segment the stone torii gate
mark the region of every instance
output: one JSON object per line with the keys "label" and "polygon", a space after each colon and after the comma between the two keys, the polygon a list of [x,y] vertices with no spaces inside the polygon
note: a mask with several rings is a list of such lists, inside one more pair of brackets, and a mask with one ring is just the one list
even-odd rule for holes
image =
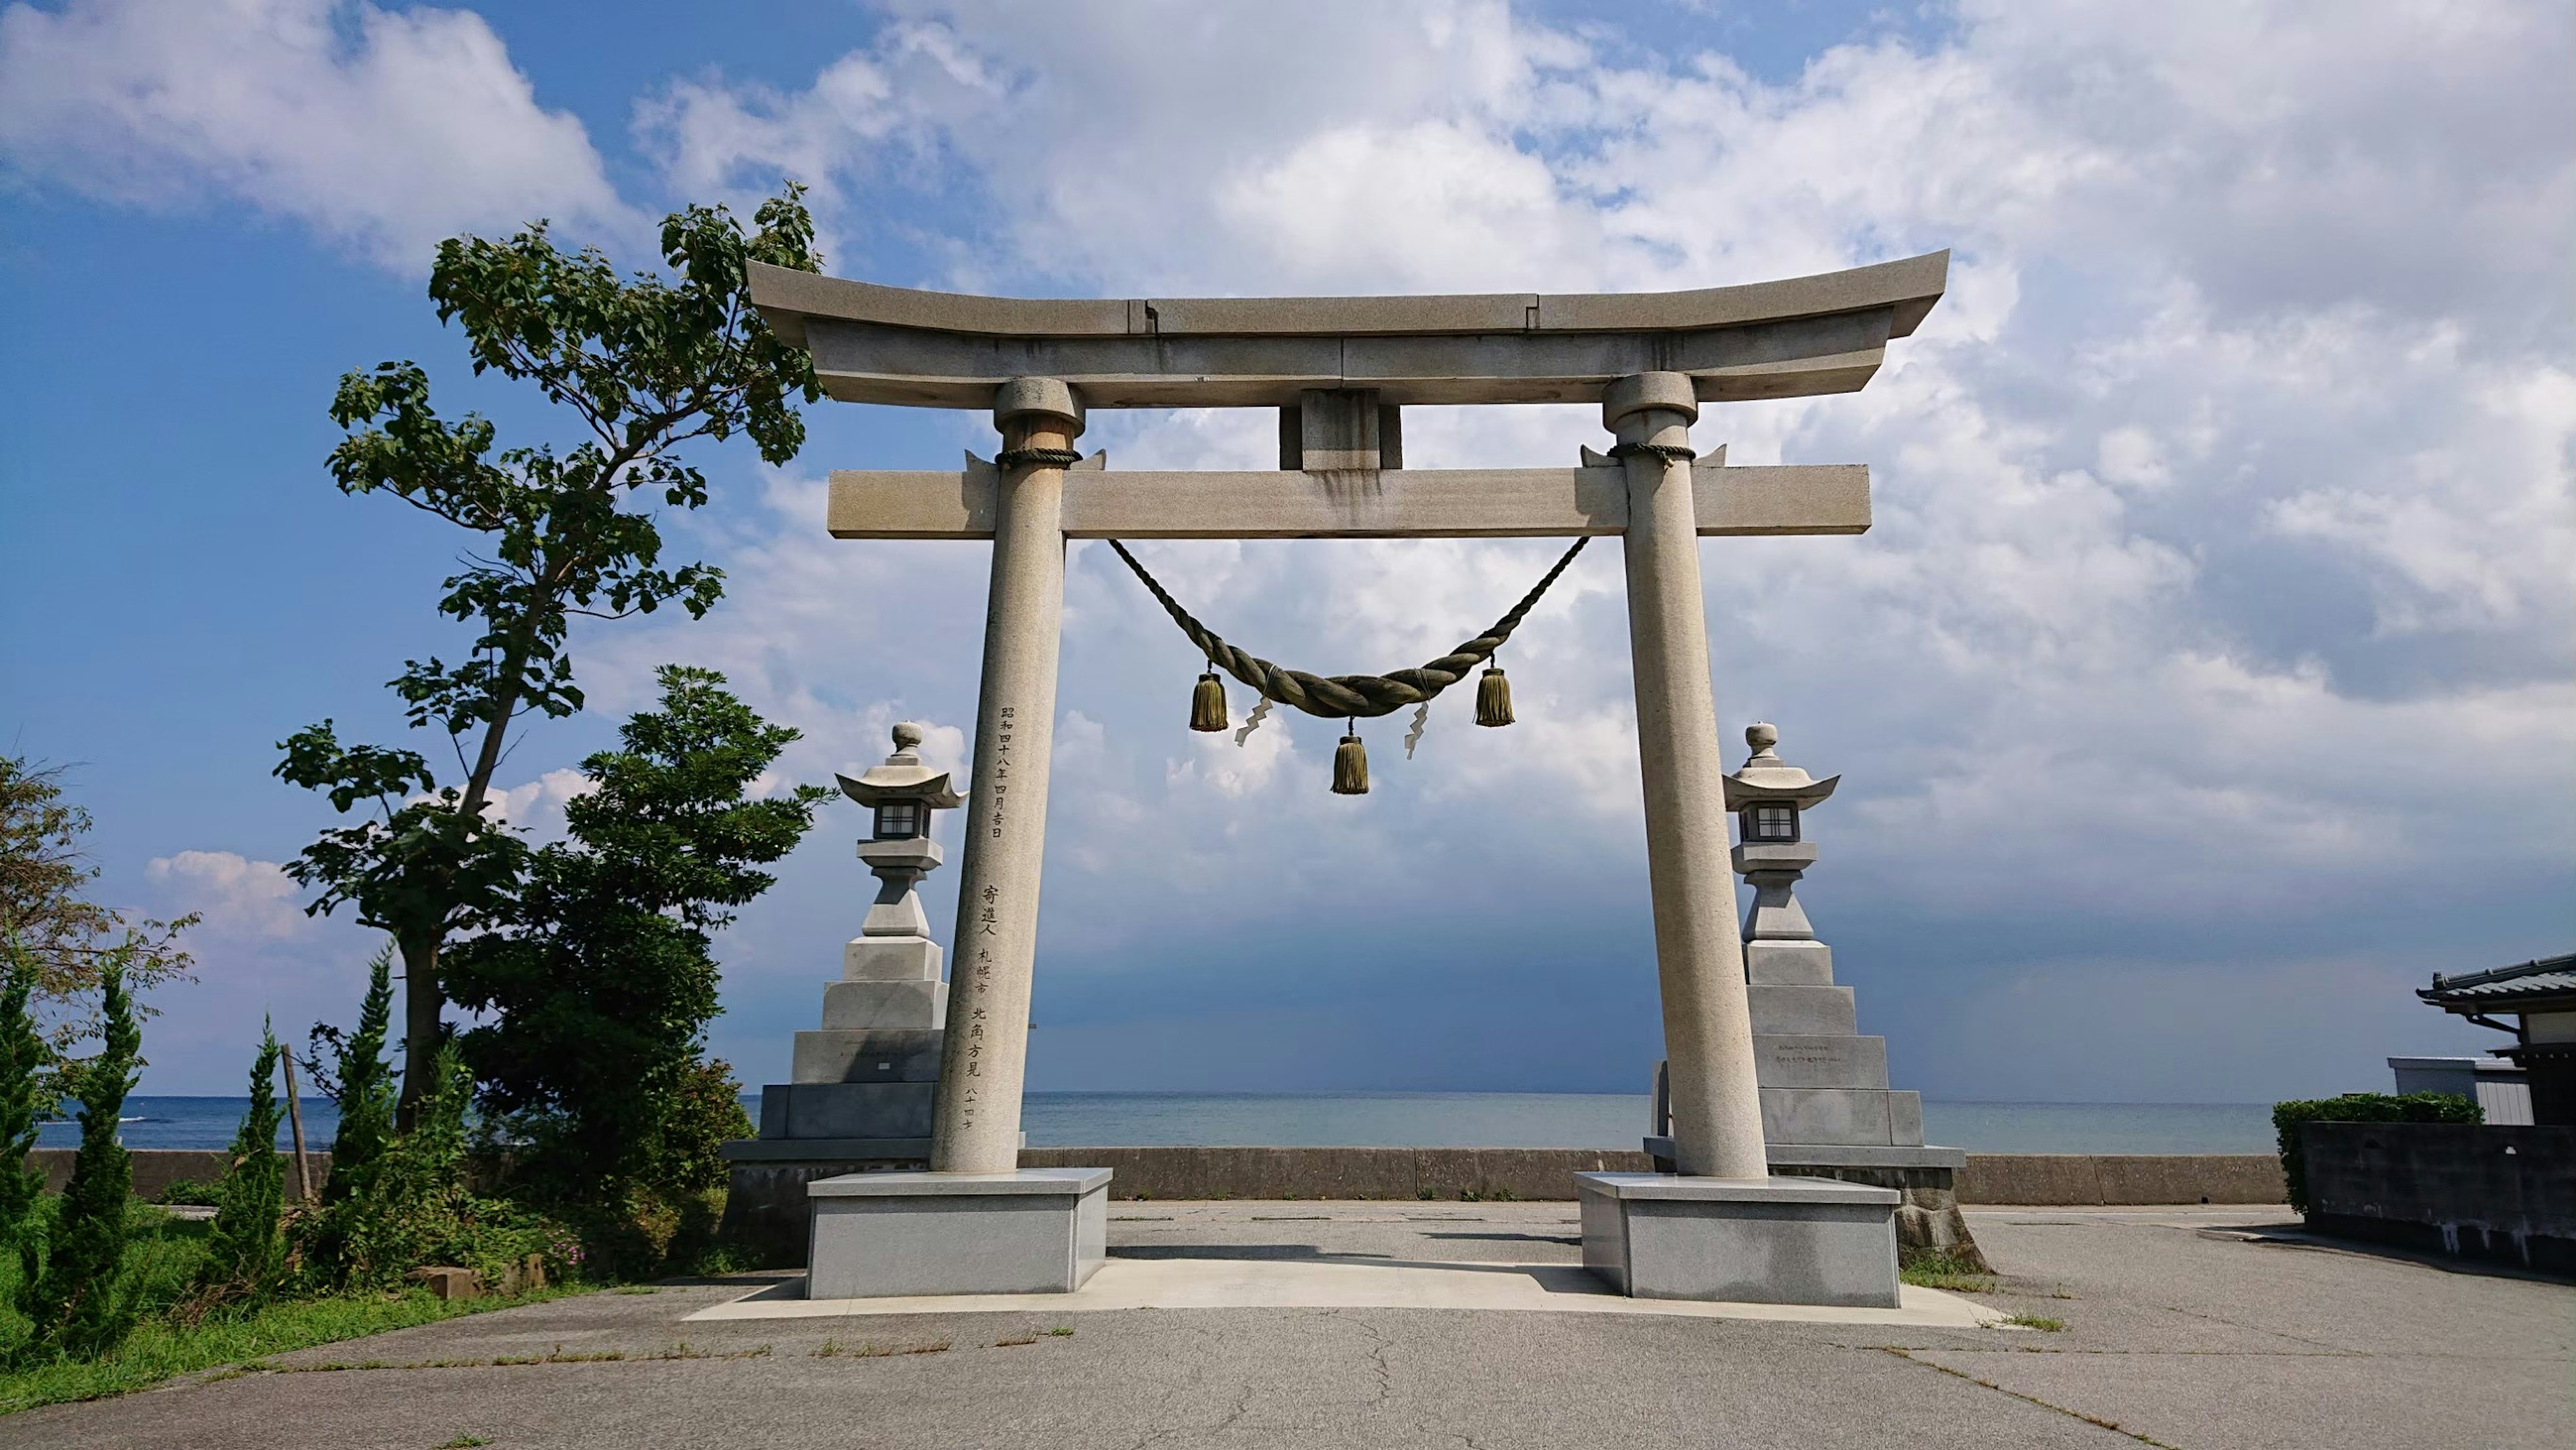
{"label": "stone torii gate", "polygon": [[[1015,1173],[1057,680],[1065,541],[1083,539],[1621,536],[1624,548],[1641,769],[1675,1155],[1681,1175],[1745,1181],[1767,1176],[1696,541],[1704,535],[1859,534],[1871,523],[1865,465],[1737,467],[1694,455],[1689,431],[1705,403],[1857,392],[1944,292],[1947,252],[1878,265],[1756,285],[1654,294],[1421,296],[1358,298],[1021,300],[900,289],[753,264],[751,297],[772,327],[809,352],[823,390],[844,402],[992,410],[1002,449],[957,471],[833,472],[828,527],[838,539],[990,539],[994,552],[931,1176]],[[1598,402],[1616,446],[1569,469],[1421,470],[1403,468],[1401,410],[1408,405]],[[1280,410],[1280,471],[1115,472],[1072,449],[1092,408],[1267,407]],[[849,1207],[816,1183],[816,1285],[821,1286],[825,1208]]]}

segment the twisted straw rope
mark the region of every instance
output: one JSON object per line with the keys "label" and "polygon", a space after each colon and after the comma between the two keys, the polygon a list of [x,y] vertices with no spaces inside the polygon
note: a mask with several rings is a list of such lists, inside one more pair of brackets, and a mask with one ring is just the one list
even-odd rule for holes
{"label": "twisted straw rope", "polygon": [[1188,614],[1118,540],[1106,541],[1211,662],[1267,698],[1328,720],[1382,716],[1409,705],[1425,703],[1491,657],[1589,541],[1581,537],[1513,608],[1478,636],[1422,666],[1382,675],[1321,676],[1280,666],[1230,644]]}

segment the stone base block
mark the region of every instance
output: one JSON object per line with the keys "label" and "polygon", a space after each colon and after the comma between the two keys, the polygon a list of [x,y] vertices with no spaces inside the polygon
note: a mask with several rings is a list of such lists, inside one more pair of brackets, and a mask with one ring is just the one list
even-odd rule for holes
{"label": "stone base block", "polygon": [[1849,1088],[1887,1090],[1888,1082],[1884,1037],[1845,1035],[1788,1035],[1756,1033],[1753,1038],[1758,1082],[1764,1088]]}
{"label": "stone base block", "polygon": [[761,1097],[761,1135],[764,1140],[875,1139],[925,1139],[931,1134],[936,1082],[828,1083],[765,1084]]}
{"label": "stone base block", "polygon": [[1748,983],[1756,985],[1829,985],[1833,984],[1831,948],[1819,941],[1751,941],[1744,946]]}
{"label": "stone base block", "polygon": [[1747,987],[1753,1031],[1759,1035],[1853,1036],[1857,1033],[1854,989],[1845,986],[1756,984]]}
{"label": "stone base block", "polygon": [[1081,1286],[1105,1259],[1109,1168],[1061,1168],[989,1174],[867,1173],[820,1179],[806,1185],[812,1208],[807,1294],[815,1299],[940,1295],[1070,1292]]}
{"label": "stone base block", "polygon": [[826,985],[821,1026],[828,1031],[934,1030],[944,1027],[949,987],[944,981],[841,981]]}
{"label": "stone base block", "polygon": [[1799,1178],[1729,1179],[1626,1173],[1577,1173],[1585,1267],[1630,1297],[1891,1308],[1899,1306],[1895,1212],[1902,1197],[1897,1191],[1828,1180]]}
{"label": "stone base block", "polygon": [[828,1029],[797,1032],[794,1037],[791,1080],[799,1084],[855,1084],[936,1083],[944,1034],[941,1029],[864,1031]]}
{"label": "stone base block", "polygon": [[1916,1092],[1857,1088],[1765,1086],[1759,1090],[1766,1141],[1807,1145],[1912,1145],[1922,1143],[1921,1097]]}
{"label": "stone base block", "polygon": [[843,979],[849,981],[939,981],[941,973],[942,951],[936,944],[921,938],[871,938],[862,936],[845,943]]}

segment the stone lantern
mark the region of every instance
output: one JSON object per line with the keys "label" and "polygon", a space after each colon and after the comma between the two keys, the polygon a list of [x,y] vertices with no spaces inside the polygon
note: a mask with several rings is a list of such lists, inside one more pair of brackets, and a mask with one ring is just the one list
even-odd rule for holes
{"label": "stone lantern", "polygon": [[[1778,755],[1779,731],[1759,722],[1744,732],[1752,753],[1738,771],[1724,778],[1725,805],[1737,816],[1740,843],[1732,850],[1733,865],[1755,892],[1743,929],[1743,951],[1767,1163],[1775,1176],[1823,1177],[1899,1190],[1905,1197],[1895,1214],[1899,1240],[1907,1252],[1941,1251],[1975,1265],[1985,1263],[1957,1206],[1955,1176],[1966,1160],[1960,1149],[1925,1144],[1919,1093],[1890,1088],[1884,1037],[1858,1033],[1854,989],[1835,982],[1832,949],[1820,939],[1794,892],[1799,879],[1818,861],[1819,847],[1806,839],[1805,813],[1832,796],[1840,776],[1817,780]],[[1659,1068],[1648,1152],[1665,1172],[1672,1160],[1666,1081]]]}
{"label": "stone lantern", "polygon": [[[1755,723],[1744,734],[1753,753],[1741,769],[1724,780],[1726,807],[1739,815],[1739,843],[1731,853],[1735,869],[1756,889],[1744,935],[1750,959],[1756,943],[1804,944],[1822,954],[1809,919],[1793,895],[1796,881],[1818,858],[1817,848],[1803,839],[1803,812],[1831,797],[1840,776],[1815,781],[1805,770],[1787,764],[1776,752],[1778,729],[1766,723]],[[1765,949],[1760,955],[1776,958],[1800,955],[1799,947]],[[1830,982],[1830,955],[1821,958],[1821,981]]]}
{"label": "stone lantern", "polygon": [[[921,763],[917,751],[923,737],[920,726],[903,722],[892,729],[896,752],[857,778],[836,776],[844,795],[873,810],[873,835],[858,842],[857,853],[881,882],[879,892],[864,921],[861,936],[845,947],[845,982],[827,990],[826,1022],[834,1017],[829,993],[852,984],[882,980],[923,980],[939,986],[940,949],[928,940],[929,924],[917,896],[917,883],[945,859],[932,831],[931,811],[961,806],[964,796],[951,787],[949,773],[933,771]],[[864,963],[927,967],[924,973],[893,979],[859,976],[855,971]]]}
{"label": "stone lantern", "polygon": [[920,761],[921,726],[904,722],[893,727],[894,753],[856,778],[837,777],[843,793],[872,812],[856,853],[880,883],[857,936],[843,947],[840,979],[825,986],[821,1028],[795,1033],[790,1082],[762,1087],[760,1138],[724,1145],[733,1169],[726,1230],[775,1254],[801,1253],[806,1229],[806,1182],[869,1168],[919,1167],[928,1161],[949,990],[917,891],[918,882],[944,861],[932,814],[963,803],[949,776]]}

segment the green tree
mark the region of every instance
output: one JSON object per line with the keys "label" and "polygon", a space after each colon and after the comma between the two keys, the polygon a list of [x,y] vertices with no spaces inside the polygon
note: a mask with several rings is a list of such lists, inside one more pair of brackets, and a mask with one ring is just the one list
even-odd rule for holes
{"label": "green tree", "polygon": [[80,1103],[81,1143],[44,1252],[41,1272],[24,1285],[22,1307],[34,1330],[24,1350],[32,1357],[93,1357],[117,1346],[133,1326],[137,1308],[123,1267],[129,1232],[130,1158],[118,1138],[122,1107],[136,1077],[141,1038],[125,987],[125,955],[113,953],[102,965],[101,1053],[74,1066],[71,1075]]}
{"label": "green tree", "polygon": [[336,1281],[352,1257],[350,1234],[372,1192],[385,1152],[395,1136],[396,1078],[384,1055],[390,1027],[392,995],[391,968],[393,949],[389,943],[369,959],[369,984],[354,1028],[345,1033],[325,1023],[314,1026],[308,1058],[315,1067],[316,1088],[333,1100],[338,1114],[330,1168],[320,1195],[319,1212],[306,1219],[297,1234],[299,1250],[307,1270],[328,1281]]}
{"label": "green tree", "polygon": [[199,1276],[199,1297],[203,1303],[256,1301],[272,1288],[282,1264],[283,1158],[274,1148],[281,1115],[274,1088],[282,1049],[272,1029],[264,1028],[263,1044],[248,1078],[250,1105],[238,1129],[228,1169],[216,1188],[217,1210],[208,1238],[206,1258]]}
{"label": "green tree", "polygon": [[53,1055],[37,1030],[30,1006],[39,973],[35,959],[13,936],[4,938],[7,961],[6,983],[0,986],[0,1255],[15,1255],[20,1263],[22,1284],[35,1278],[41,1233],[38,1220],[44,1175],[27,1165],[50,1101],[46,1086]]}
{"label": "green tree", "polygon": [[621,729],[622,748],[590,756],[583,769],[595,788],[567,805],[570,841],[537,852],[511,914],[497,930],[457,944],[449,974],[458,1001],[496,1016],[461,1039],[490,1110],[533,1146],[523,1170],[534,1190],[561,1204],[610,1216],[594,1229],[635,1235],[601,1246],[629,1269],[668,1251],[671,1235],[695,1230],[724,1174],[716,1143],[750,1133],[729,1069],[702,1061],[706,1028],[719,1009],[711,935],[774,880],[760,869],[794,849],[828,790],[805,785],[766,799],[748,793],[798,732],[762,721],[711,670],[664,666],[659,709],[634,715]]}
{"label": "green tree", "polygon": [[139,993],[168,980],[187,978],[193,963],[176,939],[198,919],[192,915],[168,922],[138,919],[91,901],[86,892],[99,873],[82,845],[93,824],[85,809],[62,799],[62,768],[37,769],[22,757],[0,756],[0,937],[13,940],[33,970],[30,1009],[51,1022],[49,1063],[74,1041],[99,1029],[95,1006],[105,964],[113,957],[122,963],[127,992]]}
{"label": "green tree", "polygon": [[438,612],[476,631],[461,661],[412,660],[389,686],[405,701],[411,725],[445,734],[460,776],[443,786],[420,751],[341,743],[329,719],[281,742],[280,778],[325,793],[340,814],[369,803],[375,816],[322,834],[289,869],[319,892],[315,912],[352,904],[360,921],[391,933],[402,955],[405,981],[405,1112],[429,1086],[428,1064],[442,1037],[441,951],[450,935],[502,910],[523,861],[518,839],[485,813],[516,722],[533,713],[562,718],[582,706],[566,642],[573,617],[618,618],[674,603],[699,616],[721,595],[721,571],[699,563],[666,568],[652,513],[621,506],[640,491],[673,508],[695,508],[708,498],[705,477],[681,455],[688,443],[747,435],[771,464],[793,458],[805,436],[793,400],[821,397],[805,353],[774,335],[748,301],[751,262],[817,271],[811,220],[795,184],[757,209],[749,235],[724,208],[690,207],[665,219],[660,245],[670,276],[620,276],[600,252],[558,250],[542,222],[503,242],[461,237],[441,243],[428,289],[441,319],[462,325],[474,367],[532,384],[569,419],[581,440],[562,453],[545,444],[496,450],[495,427],[474,413],[451,423],[432,408],[426,373],[409,361],[345,375],[330,411],[347,433],[329,463],[344,493],[387,493],[473,534],[462,571],[446,579]]}
{"label": "green tree", "polygon": [[[369,984],[354,1029],[345,1034],[325,1024],[317,1024],[311,1035],[309,1059],[316,1065],[317,1088],[333,1100],[337,1118],[330,1171],[320,1198],[325,1205],[352,1196],[360,1188],[395,1133],[396,1074],[384,1057],[390,1031],[392,946],[381,947],[368,963]],[[332,1065],[326,1074],[320,1066],[327,1048]]]}

